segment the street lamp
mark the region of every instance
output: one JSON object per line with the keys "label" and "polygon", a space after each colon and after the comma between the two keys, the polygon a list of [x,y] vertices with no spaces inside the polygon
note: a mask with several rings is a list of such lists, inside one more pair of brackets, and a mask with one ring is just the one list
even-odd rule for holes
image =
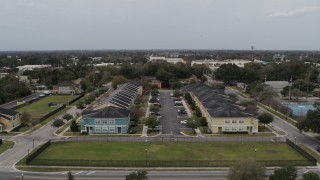
{"label": "street lamp", "polygon": [[255,162],[256,160],[256,155],[257,149],[254,149],[255,153]]}
{"label": "street lamp", "polygon": [[21,179],[23,180],[24,179],[24,175],[22,173],[21,175]]}
{"label": "street lamp", "polygon": [[147,163],[145,163],[147,167],[148,163],[147,155],[148,149],[145,149],[145,154],[146,158],[145,156],[146,162]]}

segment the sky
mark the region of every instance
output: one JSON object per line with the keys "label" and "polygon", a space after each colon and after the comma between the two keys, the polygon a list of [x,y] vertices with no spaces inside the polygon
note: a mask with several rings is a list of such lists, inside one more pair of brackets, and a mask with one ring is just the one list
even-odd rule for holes
{"label": "sky", "polygon": [[0,0],[0,51],[33,50],[79,50],[86,49],[90,50],[119,49],[224,49],[249,50],[252,45],[258,50],[320,50],[320,0],[314,0]]}

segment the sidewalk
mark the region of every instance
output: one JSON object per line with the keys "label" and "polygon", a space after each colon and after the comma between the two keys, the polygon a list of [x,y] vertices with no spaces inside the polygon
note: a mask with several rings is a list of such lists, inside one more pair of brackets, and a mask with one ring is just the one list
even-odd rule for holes
{"label": "sidewalk", "polygon": [[148,126],[143,126],[142,134],[141,137],[148,137],[147,133],[148,129]]}
{"label": "sidewalk", "polygon": [[199,128],[194,129],[195,133],[196,131],[197,137],[204,137],[201,132]]}

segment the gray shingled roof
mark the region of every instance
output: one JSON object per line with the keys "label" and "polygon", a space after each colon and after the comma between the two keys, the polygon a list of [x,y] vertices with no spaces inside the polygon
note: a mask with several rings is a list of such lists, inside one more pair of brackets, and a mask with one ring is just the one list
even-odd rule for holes
{"label": "gray shingled roof", "polygon": [[181,90],[184,92],[192,92],[201,102],[211,116],[212,117],[247,117],[254,116],[242,110],[232,101],[219,91],[207,86],[206,85],[197,83],[197,84],[188,85]]}
{"label": "gray shingled roof", "polygon": [[0,106],[0,117],[2,117],[9,120],[11,119],[6,116],[14,116],[19,113],[15,111],[14,110],[2,108]]}
{"label": "gray shingled roof", "polygon": [[130,110],[121,108],[114,107],[112,106],[108,106],[108,107],[98,110],[83,111],[82,114],[83,115],[87,117],[96,118],[125,118],[129,117],[130,113]]}

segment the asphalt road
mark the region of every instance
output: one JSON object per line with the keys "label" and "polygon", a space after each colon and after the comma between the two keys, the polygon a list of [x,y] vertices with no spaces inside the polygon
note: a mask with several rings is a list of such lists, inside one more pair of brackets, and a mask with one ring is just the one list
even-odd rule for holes
{"label": "asphalt road", "polygon": [[[21,98],[20,97],[19,101],[23,101],[27,102],[35,98],[38,98],[41,93],[35,93],[33,94],[32,94],[28,96]],[[8,109],[15,108],[13,107],[17,106],[17,102],[19,100],[15,100],[13,101],[12,101],[8,103],[1,105],[0,106],[0,107]]]}
{"label": "asphalt road", "polygon": [[[315,147],[320,145],[320,141],[312,137],[311,137],[304,133],[300,133],[300,132],[296,127],[281,119],[274,115],[273,114],[274,117],[273,126],[275,126],[281,129],[287,133],[286,137],[292,141],[292,142],[296,142],[298,144],[302,144],[313,150],[315,152],[319,154],[320,154],[320,153],[315,150]],[[236,93],[234,94],[240,93],[234,89],[228,88],[225,90],[230,93]],[[238,96],[242,99],[248,99],[241,96]],[[260,111],[265,111],[264,109],[260,108]]]}
{"label": "asphalt road", "polygon": [[[171,180],[211,180],[213,179],[218,180],[222,180],[227,179],[228,170],[224,170],[210,171],[206,170],[202,171],[194,171],[148,171],[148,178],[154,180],[164,180],[162,179]],[[6,172],[0,174],[0,179],[7,180],[33,180],[37,179],[46,180],[65,180],[67,177],[67,172],[43,173],[33,173],[25,172],[21,173],[15,172]],[[123,180],[131,171],[73,171],[72,173],[77,180],[100,180],[119,179]],[[296,179],[301,179],[302,175],[307,171],[304,169],[298,169],[298,178]],[[267,170],[265,174],[269,175],[273,174],[273,170]]]}

